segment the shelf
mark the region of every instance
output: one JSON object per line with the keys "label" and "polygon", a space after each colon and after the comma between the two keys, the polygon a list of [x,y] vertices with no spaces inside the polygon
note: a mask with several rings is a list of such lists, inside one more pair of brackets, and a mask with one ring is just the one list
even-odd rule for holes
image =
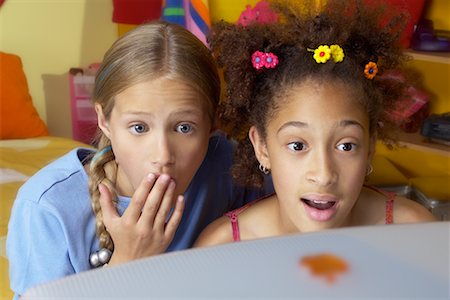
{"label": "shelf", "polygon": [[401,133],[399,137],[399,144],[408,148],[417,150],[430,152],[450,157],[450,146],[433,142],[421,135],[418,131],[417,133]]}
{"label": "shelf", "polygon": [[437,63],[450,64],[450,53],[448,52],[427,52],[411,50],[406,50],[406,54],[414,58],[412,59]]}

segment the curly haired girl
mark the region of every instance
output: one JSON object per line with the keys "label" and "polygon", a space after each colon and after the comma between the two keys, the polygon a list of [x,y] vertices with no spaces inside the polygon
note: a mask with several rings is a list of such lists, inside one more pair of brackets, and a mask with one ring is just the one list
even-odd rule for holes
{"label": "curly haired girl", "polygon": [[398,42],[404,16],[395,11],[393,15],[381,6],[365,6],[362,1],[329,1],[317,12],[313,1],[272,1],[271,6],[278,16],[277,22],[260,23],[255,22],[244,25],[222,22],[215,25],[211,38],[212,50],[224,72],[226,95],[220,106],[222,127],[238,142],[233,176],[241,183],[261,185],[270,172],[276,194],[255,201],[242,208],[235,210],[208,226],[197,241],[197,246],[274,236],[295,232],[308,232],[335,227],[427,221],[434,220],[431,213],[414,201],[364,185],[365,178],[372,170],[371,164],[377,137],[389,143],[393,141],[391,123],[386,112],[404,92],[404,86],[387,74],[401,67],[405,58]]}

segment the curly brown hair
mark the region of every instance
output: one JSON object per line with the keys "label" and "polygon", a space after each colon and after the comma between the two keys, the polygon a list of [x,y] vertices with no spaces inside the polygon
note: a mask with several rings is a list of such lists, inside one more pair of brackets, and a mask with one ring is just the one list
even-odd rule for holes
{"label": "curly brown hair", "polygon": [[[360,92],[362,105],[366,108],[370,122],[370,133],[375,134],[386,143],[390,143],[395,139],[391,136],[393,125],[384,112],[392,107],[405,91],[405,85],[391,77],[379,76],[389,71],[400,68],[405,59],[399,39],[407,16],[384,5],[365,6],[364,1],[354,0],[350,1],[330,0],[317,12],[315,1],[281,1],[275,0],[270,3],[272,8],[279,16],[278,22],[267,24],[253,23],[246,26],[232,24],[222,21],[213,26],[209,39],[211,48],[220,68],[223,68],[226,90],[219,107],[220,127],[238,142],[233,170],[233,175],[238,183],[260,186],[265,178],[257,169],[257,161],[247,131],[253,124],[264,138],[266,136],[266,124],[281,105],[282,93],[288,91],[290,87],[308,79],[319,80],[337,80]],[[313,58],[311,51],[321,45],[334,45],[339,45],[346,55],[342,62],[336,63],[332,60],[319,65]],[[280,63],[273,69],[255,69],[250,58],[255,51],[272,52],[278,57]],[[378,75],[371,80],[364,76],[365,65],[370,61],[378,63]]]}

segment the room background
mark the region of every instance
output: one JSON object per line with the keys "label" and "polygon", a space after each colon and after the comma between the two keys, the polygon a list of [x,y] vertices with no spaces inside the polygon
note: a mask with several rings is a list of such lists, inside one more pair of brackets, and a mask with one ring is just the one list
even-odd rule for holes
{"label": "room background", "polygon": [[[15,54],[21,57],[33,102],[40,116],[47,124],[52,135],[71,137],[71,129],[69,100],[69,86],[67,74],[71,67],[86,67],[93,62],[100,62],[105,52],[119,35],[118,25],[112,21],[113,9],[113,0],[6,0],[0,8],[0,50],[6,52]],[[212,0],[210,4],[210,14],[212,20],[221,19],[236,19],[247,4],[255,4],[257,0]]]}
{"label": "room background", "polygon": [[[74,67],[86,67],[92,63],[101,61],[104,53],[118,36],[135,25],[119,24],[112,22],[113,8],[113,0],[6,0],[0,8],[0,51],[16,54],[21,57],[32,100],[41,118],[47,123],[51,136],[72,137],[72,130],[68,71]],[[403,148],[397,151],[391,151],[380,145],[377,149],[376,171],[383,181],[376,183],[414,186],[420,188],[431,199],[450,199],[450,152],[447,147],[417,142],[417,135],[404,135]],[[450,111],[450,57],[432,54],[428,55],[413,53],[415,59],[410,63],[423,74],[425,87],[432,97],[431,112],[442,113]],[[213,22],[222,19],[234,22],[247,4],[254,5],[258,0],[209,0],[210,17]],[[424,16],[434,21],[435,29],[450,31],[450,0],[427,0],[427,9]],[[12,295],[8,287],[7,262],[0,246],[0,299],[10,299]],[[7,220],[0,218],[0,223],[6,226]],[[421,0],[404,0],[412,2]]]}

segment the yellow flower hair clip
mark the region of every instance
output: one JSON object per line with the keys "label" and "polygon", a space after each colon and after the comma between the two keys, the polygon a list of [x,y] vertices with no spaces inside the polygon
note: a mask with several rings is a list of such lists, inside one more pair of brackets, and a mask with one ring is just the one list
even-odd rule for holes
{"label": "yellow flower hair clip", "polygon": [[314,52],[313,59],[318,63],[325,63],[332,58],[335,63],[342,62],[345,56],[343,49],[338,45],[330,45],[332,46],[324,45],[320,45],[318,48],[314,49],[309,49],[308,47],[307,51]]}
{"label": "yellow flower hair clip", "polygon": [[331,45],[330,47],[331,55],[335,63],[342,62],[345,56],[343,50],[340,46],[336,45]]}

